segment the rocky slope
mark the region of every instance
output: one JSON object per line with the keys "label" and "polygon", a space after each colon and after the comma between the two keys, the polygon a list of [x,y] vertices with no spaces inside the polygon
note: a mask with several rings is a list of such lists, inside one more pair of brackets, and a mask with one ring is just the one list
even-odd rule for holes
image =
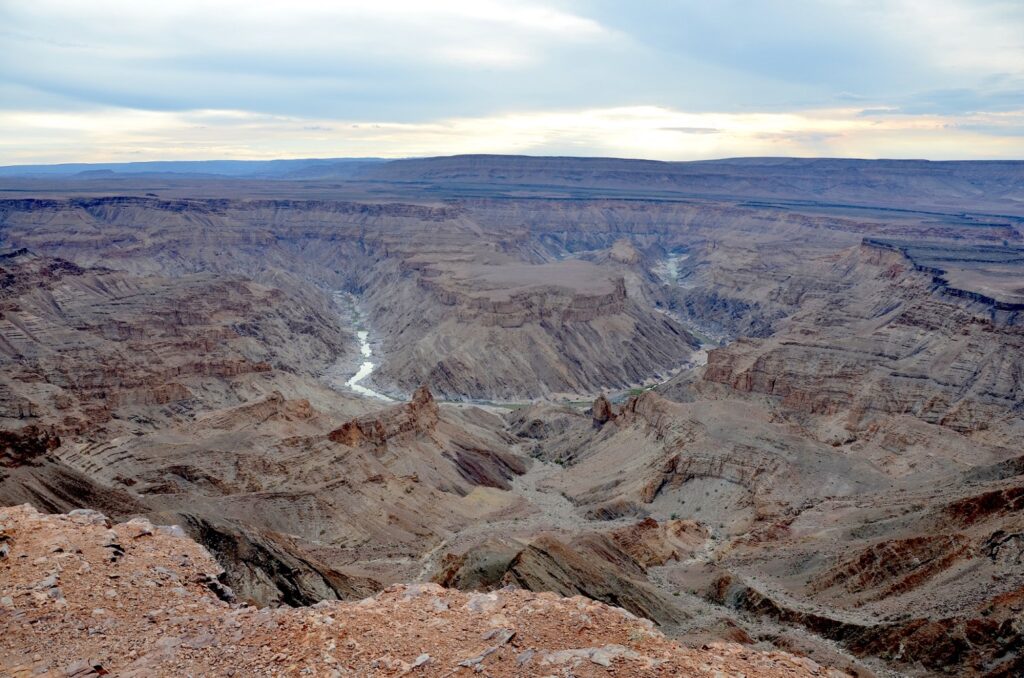
{"label": "rocky slope", "polygon": [[[990,457],[972,458],[963,453],[973,446],[959,434],[943,433],[939,424],[920,424],[918,434],[934,442],[936,455],[959,460],[962,466],[934,463],[930,472],[881,467],[869,461],[890,452],[867,440],[854,451],[822,442],[774,414],[775,403],[754,404],[738,393],[737,399],[675,403],[649,392],[616,407],[599,398],[590,417],[537,409],[514,416],[512,425],[532,432],[544,454],[554,454],[565,466],[550,487],[570,499],[579,520],[598,519],[573,538],[537,537],[524,549],[482,542],[448,563],[440,581],[456,583],[475,572],[474,586],[513,581],[559,590],[577,590],[599,599],[608,596],[605,571],[611,565],[622,579],[614,589],[620,603],[684,635],[715,626],[753,638],[770,636],[777,645],[818,653],[828,651],[820,642],[792,632],[798,626],[838,643],[856,657],[880,657],[907,674],[1016,675],[1024,629],[1019,623],[1024,587],[1020,539],[1022,514],[1019,449],[988,446]],[[925,460],[926,453],[910,448],[902,456]],[[545,430],[530,422],[542,420],[563,422]],[[550,582],[532,573],[538,565]]]}
{"label": "rocky slope", "polygon": [[861,497],[856,504],[832,500],[814,505],[753,539],[735,545],[716,563],[717,574],[705,584],[704,594],[721,603],[803,626],[842,643],[858,654],[871,654],[930,673],[997,676],[1018,675],[1024,667],[1020,653],[1022,638],[1021,612],[1024,608],[1024,573],[1021,568],[1021,485],[1019,479],[992,483],[944,483],[936,490]]}
{"label": "rocky slope", "polygon": [[[3,260],[6,283],[0,298],[2,337],[0,495],[4,503],[30,502],[48,511],[64,511],[87,505],[120,516],[145,512],[155,520],[182,524],[222,559],[240,596],[254,601],[299,603],[369,593],[418,570],[416,560],[441,530],[454,529],[476,518],[479,505],[464,498],[476,488],[503,488],[530,463],[513,453],[499,418],[479,411],[439,410],[426,390],[411,403],[365,417],[369,403],[331,391],[318,381],[319,373],[351,345],[331,311],[319,305],[320,297],[211,274],[166,278],[92,268],[22,252]],[[362,430],[369,432],[367,441],[344,434]]]}
{"label": "rocky slope", "polygon": [[0,630],[0,666],[6,676],[35,676],[326,675],[544,675],[617,676],[689,675],[812,676],[843,675],[791,654],[754,652],[737,645],[718,644],[698,650],[681,649],[646,622],[616,608],[579,597],[567,598],[508,589],[496,593],[468,595],[433,585],[394,586],[372,598],[350,603],[323,603],[312,608],[263,610],[232,603],[231,591],[218,582],[218,566],[202,548],[170,528],[155,528],[144,519],[111,526],[100,513],[82,511],[70,515],[44,516],[27,507],[0,509]]}
{"label": "rocky slope", "polygon": [[699,343],[679,321],[656,313],[628,292],[623,278],[585,261],[569,260],[538,264],[516,262],[507,257],[492,257],[485,265],[449,264],[420,264],[411,272],[412,278],[379,276],[371,285],[365,298],[385,339],[382,345],[387,357],[379,378],[404,388],[423,382],[445,397],[519,401],[557,394],[588,394],[606,388],[625,388],[665,374],[688,359]]}
{"label": "rocky slope", "polygon": [[80,506],[100,506],[116,516],[144,513],[157,522],[179,523],[219,557],[240,597],[253,602],[299,604],[370,593],[391,582],[415,578],[421,569],[420,558],[434,542],[475,522],[490,511],[504,511],[511,502],[500,496],[515,476],[524,472],[531,462],[514,453],[497,417],[477,410],[439,409],[425,389],[411,403],[347,421],[313,409],[308,402],[286,400],[278,394],[259,402],[225,409],[149,434],[119,437],[100,444],[67,444],[45,456],[8,468],[0,479],[0,493],[5,503],[28,501],[49,510],[66,510]]}

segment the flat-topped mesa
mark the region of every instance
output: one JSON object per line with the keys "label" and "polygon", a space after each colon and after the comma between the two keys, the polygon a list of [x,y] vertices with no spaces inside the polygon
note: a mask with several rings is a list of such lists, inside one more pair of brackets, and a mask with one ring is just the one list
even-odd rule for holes
{"label": "flat-topped mesa", "polygon": [[369,415],[350,420],[328,434],[331,441],[353,447],[359,447],[365,444],[380,448],[386,446],[388,440],[406,433],[426,433],[434,429],[438,421],[439,408],[429,388],[422,384],[414,393],[410,402],[393,406]]}
{"label": "flat-topped mesa", "polygon": [[621,277],[608,280],[610,290],[606,292],[583,292],[559,286],[544,285],[530,288],[499,298],[470,294],[454,289],[435,278],[420,277],[417,285],[430,292],[442,305],[457,307],[458,319],[486,326],[512,328],[548,320],[560,322],[585,322],[625,311],[627,298],[625,282]]}
{"label": "flat-topped mesa", "polygon": [[1020,324],[1024,306],[1024,291],[1019,282],[1024,273],[1024,247],[1015,244],[999,246],[973,243],[952,245],[926,242],[907,242],[864,237],[860,250],[866,261],[875,265],[889,264],[892,277],[906,269],[929,277],[933,290],[946,300],[969,308],[988,312],[996,324],[1013,325]]}

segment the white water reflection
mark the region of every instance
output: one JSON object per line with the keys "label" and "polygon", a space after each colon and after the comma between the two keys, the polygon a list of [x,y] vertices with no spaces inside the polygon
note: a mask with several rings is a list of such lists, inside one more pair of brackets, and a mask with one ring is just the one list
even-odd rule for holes
{"label": "white water reflection", "polygon": [[653,272],[666,284],[679,285],[679,268],[681,263],[689,259],[690,255],[687,253],[678,253],[670,255],[665,259],[657,263],[653,267]]}
{"label": "white water reflection", "polygon": [[372,357],[372,351],[368,339],[368,331],[357,331],[357,337],[360,342],[360,349],[363,356],[367,358]]}
{"label": "white water reflection", "polygon": [[[354,375],[346,381],[346,386],[355,392],[366,396],[386,400],[392,400],[388,396],[361,385],[360,382],[368,377],[372,373],[375,368],[375,363],[369,360],[364,360]],[[372,357],[372,349],[368,340],[369,332],[361,330],[356,333],[360,343],[360,352],[364,358],[368,358]]]}
{"label": "white water reflection", "polygon": [[362,320],[363,316],[356,303],[355,297],[345,292],[336,292],[334,296],[343,312],[347,312],[349,326],[356,331],[356,336],[360,344],[360,354],[364,359],[353,375],[351,362],[343,357],[329,370],[326,376],[329,383],[337,387],[347,374],[352,375],[343,381],[344,387],[358,394],[365,396],[387,401],[393,400],[388,396],[365,386],[361,383],[371,375],[377,365],[371,360],[373,353],[368,330],[362,328]]}

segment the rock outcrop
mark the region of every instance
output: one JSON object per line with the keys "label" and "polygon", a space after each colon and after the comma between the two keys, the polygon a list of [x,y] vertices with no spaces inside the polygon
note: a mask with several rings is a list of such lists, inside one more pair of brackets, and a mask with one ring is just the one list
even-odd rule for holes
{"label": "rock outcrop", "polygon": [[602,427],[602,426],[615,418],[615,414],[609,401],[605,395],[600,395],[593,403],[591,409],[593,423],[596,428]]}
{"label": "rock outcrop", "polygon": [[158,528],[140,520],[111,527],[103,516],[92,511],[63,516],[44,516],[27,507],[0,509],[0,536],[5,547],[0,558],[0,669],[10,676],[84,676],[277,675],[295,672],[319,675],[471,675],[475,672],[498,676],[568,672],[578,676],[607,675],[609,669],[622,676],[683,675],[699,671],[774,677],[837,675],[807,659],[779,652],[756,652],[737,645],[718,644],[698,650],[680,648],[644,621],[620,609],[582,598],[509,590],[485,594],[466,594],[429,584],[395,585],[375,597],[352,603],[321,603],[312,608],[263,610],[232,603],[232,593],[219,582],[219,568],[202,547],[169,528]]}
{"label": "rock outcrop", "polygon": [[424,434],[434,429],[438,422],[438,407],[428,387],[424,385],[417,389],[409,403],[391,407],[368,416],[349,421],[328,434],[329,440],[352,447],[357,447],[367,444],[377,448],[386,447],[388,440],[404,434]]}
{"label": "rock outcrop", "polygon": [[41,463],[41,457],[60,446],[60,437],[31,425],[17,431],[0,430],[0,467],[5,466],[11,468],[26,465],[33,465]]}

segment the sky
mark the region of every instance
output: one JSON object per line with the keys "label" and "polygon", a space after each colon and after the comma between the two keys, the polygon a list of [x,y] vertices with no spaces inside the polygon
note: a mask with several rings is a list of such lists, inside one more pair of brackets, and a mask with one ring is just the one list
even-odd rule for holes
{"label": "sky", "polygon": [[743,156],[808,156],[952,159],[1024,159],[1024,0],[628,0],[332,0],[0,0],[0,165],[69,162],[327,157],[399,157],[477,153],[637,157],[672,161]]}

